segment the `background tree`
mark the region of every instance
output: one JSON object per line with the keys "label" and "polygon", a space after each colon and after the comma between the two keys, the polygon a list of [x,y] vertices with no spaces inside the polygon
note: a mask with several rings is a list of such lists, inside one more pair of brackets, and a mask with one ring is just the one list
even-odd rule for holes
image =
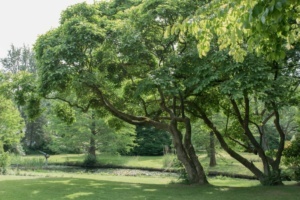
{"label": "background tree", "polygon": [[[96,111],[88,111],[87,113],[83,113],[77,110],[73,111],[73,114],[69,113],[62,114],[61,112],[66,112],[64,105],[58,104],[53,107],[52,114],[49,114],[50,117],[46,128],[47,132],[51,137],[51,142],[47,145],[54,153],[85,153],[96,158],[96,152],[100,153],[102,152],[115,154],[119,152],[127,152],[133,144],[134,136],[134,129],[127,126],[123,125],[116,130],[116,128],[110,127],[106,121],[97,116]],[[71,123],[66,122],[66,119],[61,119],[68,114],[68,116],[73,115],[73,122]]]}
{"label": "background tree", "polygon": [[35,87],[36,67],[35,63],[34,54],[32,50],[28,47],[24,45],[23,47],[19,48],[12,45],[10,50],[9,50],[6,58],[0,59],[3,66],[3,72],[9,75],[13,81],[10,87],[14,88],[12,95],[15,101],[18,105],[18,109],[25,122],[26,127],[25,130],[25,136],[22,140],[23,145],[26,151],[28,152],[33,150],[42,149],[46,142],[47,138],[43,129],[43,127],[46,123],[45,116],[42,115],[34,120],[28,118],[27,108],[30,101],[34,101],[34,94],[30,91],[33,91]]}
{"label": "background tree", "polygon": [[0,99],[1,103],[0,108],[0,142],[1,144],[0,149],[4,149],[5,153],[7,151],[12,151],[18,153],[19,149],[20,151],[19,144],[21,139],[24,135],[23,131],[24,127],[23,119],[21,117],[16,106],[15,105],[9,97],[11,96],[7,95],[10,93],[8,85],[8,80],[6,76],[1,73],[0,74]]}
{"label": "background tree", "polygon": [[[193,135],[192,138],[193,143],[197,152],[201,152],[206,151],[207,155],[207,156],[210,159],[209,166],[212,167],[216,166],[217,164],[216,156],[217,148],[219,148],[219,144],[218,144],[213,132],[208,128],[207,127],[202,121],[198,120],[194,122],[193,121],[192,127],[193,125],[193,130],[195,130]],[[218,118],[221,118],[219,115]]]}
{"label": "background tree", "polygon": [[136,146],[130,152],[130,154],[136,155],[147,156],[157,156],[162,155],[165,153],[170,153],[168,152],[164,152],[170,150],[171,143],[171,139],[169,134],[165,131],[155,129],[154,127],[144,126],[136,126],[136,141],[135,139]]}

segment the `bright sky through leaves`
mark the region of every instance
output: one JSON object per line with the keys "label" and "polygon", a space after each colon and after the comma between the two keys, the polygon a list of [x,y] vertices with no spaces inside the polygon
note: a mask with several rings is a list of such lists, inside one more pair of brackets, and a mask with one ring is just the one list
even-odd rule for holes
{"label": "bright sky through leaves", "polygon": [[93,3],[95,0],[0,0],[0,23],[1,27],[0,32],[0,58],[3,58],[7,56],[7,53],[10,48],[11,44],[15,45],[16,47],[20,47],[24,44],[30,47],[32,46],[39,35],[44,33],[53,28],[57,27],[59,22],[60,13],[69,6],[77,3],[86,1],[88,3]]}

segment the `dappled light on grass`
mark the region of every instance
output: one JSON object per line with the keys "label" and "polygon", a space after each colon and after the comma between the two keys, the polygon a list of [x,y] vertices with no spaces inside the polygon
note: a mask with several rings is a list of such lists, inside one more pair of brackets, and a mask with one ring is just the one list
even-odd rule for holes
{"label": "dappled light on grass", "polygon": [[[165,184],[167,183],[158,184],[140,183],[146,181],[141,177],[116,177],[110,180],[104,180],[94,175],[94,179],[82,178],[46,178],[32,179],[8,180],[0,181],[0,189],[1,199],[6,199],[21,200],[28,199],[32,200],[63,199],[80,199],[93,200],[97,199],[106,200],[116,199],[121,200],[128,200],[135,199],[140,200],[144,199],[159,200],[163,199],[182,200],[182,199],[189,200],[199,199],[212,200],[224,199],[228,200],[233,199],[239,200],[241,199],[246,200],[261,199],[268,200],[291,199],[295,199],[298,195],[299,186],[289,186],[267,187],[258,186],[257,181],[252,181],[236,179],[229,179],[218,177],[209,180],[213,185],[204,186],[177,184]],[[18,188],[18,192],[14,192],[16,188]],[[118,178],[122,180],[122,182],[118,181]],[[157,180],[164,178],[157,178]]]}
{"label": "dappled light on grass", "polygon": [[31,194],[38,194],[42,191],[37,190],[35,190],[31,192],[33,193]]}
{"label": "dappled light on grass", "polygon": [[112,189],[115,190],[128,190],[132,188],[127,187],[116,187]]}
{"label": "dappled light on grass", "polygon": [[144,189],[143,191],[150,192],[154,192],[158,190],[156,189]]}
{"label": "dappled light on grass", "polygon": [[240,187],[245,187],[260,186],[260,184],[258,180],[253,180],[239,179],[224,177],[218,176],[220,177],[210,178],[209,181],[210,183],[215,186],[223,186]]}
{"label": "dappled light on grass", "polygon": [[76,193],[68,195],[65,196],[66,199],[74,199],[79,198],[85,196],[93,195],[95,193],[87,192],[79,192],[77,193]]}

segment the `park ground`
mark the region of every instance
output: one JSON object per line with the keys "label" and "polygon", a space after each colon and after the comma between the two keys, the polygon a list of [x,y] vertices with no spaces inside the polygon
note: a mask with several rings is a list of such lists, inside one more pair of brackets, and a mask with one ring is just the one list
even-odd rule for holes
{"label": "park ground", "polygon": [[[221,176],[213,177],[209,177],[210,185],[202,186],[185,184],[180,182],[177,175],[173,173],[149,171],[138,170],[134,169],[99,169],[87,170],[82,168],[78,168],[62,166],[57,166],[57,164],[81,162],[83,155],[64,155],[50,156],[48,166],[46,166],[42,157],[38,156],[15,157],[12,161],[14,169],[11,169],[9,175],[0,175],[0,199],[10,200],[41,199],[45,200],[52,199],[141,199],[182,199],[186,200],[193,199],[215,200],[222,199],[228,200],[233,199],[251,200],[258,199],[266,200],[293,199],[299,198],[299,185],[295,182],[290,181],[286,182],[284,186],[261,186],[257,180],[240,179]],[[140,168],[145,167],[153,169],[161,169],[167,166],[170,158],[162,157],[127,157],[119,156],[103,155],[99,157],[99,161],[105,164]],[[238,172],[244,174],[249,174],[249,172],[225,155],[219,154],[219,166],[212,168],[207,167],[208,171],[214,170],[228,172]],[[207,157],[199,157],[204,163],[205,167],[207,164]]]}

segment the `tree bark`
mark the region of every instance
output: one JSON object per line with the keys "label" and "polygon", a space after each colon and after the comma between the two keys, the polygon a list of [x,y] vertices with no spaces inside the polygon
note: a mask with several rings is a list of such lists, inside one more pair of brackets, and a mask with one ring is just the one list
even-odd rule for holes
{"label": "tree bark", "polygon": [[[170,117],[166,118],[171,121],[169,124],[165,122],[160,121],[157,119],[152,119],[148,117],[136,116],[125,113],[121,111],[114,107],[108,99],[106,99],[102,92],[99,88],[95,86],[90,86],[100,98],[103,106],[112,114],[122,120],[128,123],[135,125],[149,125],[153,126],[158,129],[169,131],[172,135],[173,143],[177,153],[177,157],[184,167],[186,171],[188,176],[188,180],[190,184],[196,184],[203,185],[208,184],[207,178],[203,168],[199,161],[198,157],[195,152],[194,148],[191,141],[191,126],[190,121],[186,116],[178,117],[165,105],[165,102],[163,92],[159,89],[161,97],[161,103],[160,105],[163,111],[169,114]],[[186,132],[184,138],[182,133],[178,130],[177,125],[178,121],[185,124]]]}
{"label": "tree bark", "polygon": [[96,160],[96,144],[95,137],[97,133],[96,128],[96,124],[95,120],[94,113],[92,113],[92,121],[90,129],[91,130],[91,134],[89,147],[88,152],[89,155],[94,157]]}
{"label": "tree bark", "polygon": [[185,121],[188,126],[184,137],[183,139],[182,133],[177,129],[177,124],[176,120],[172,120],[171,124],[170,125],[170,131],[173,137],[173,141],[177,154],[177,158],[180,160],[184,167],[187,173],[188,182],[191,184],[198,184],[203,185],[208,184],[208,181],[206,175],[202,166],[199,161],[198,157],[195,152],[194,148],[191,142],[190,135],[190,124],[189,120]]}
{"label": "tree bark", "polygon": [[212,167],[216,166],[217,164],[216,159],[215,144],[214,137],[214,133],[212,130],[210,133],[210,138],[209,153],[210,161],[209,166]]}

